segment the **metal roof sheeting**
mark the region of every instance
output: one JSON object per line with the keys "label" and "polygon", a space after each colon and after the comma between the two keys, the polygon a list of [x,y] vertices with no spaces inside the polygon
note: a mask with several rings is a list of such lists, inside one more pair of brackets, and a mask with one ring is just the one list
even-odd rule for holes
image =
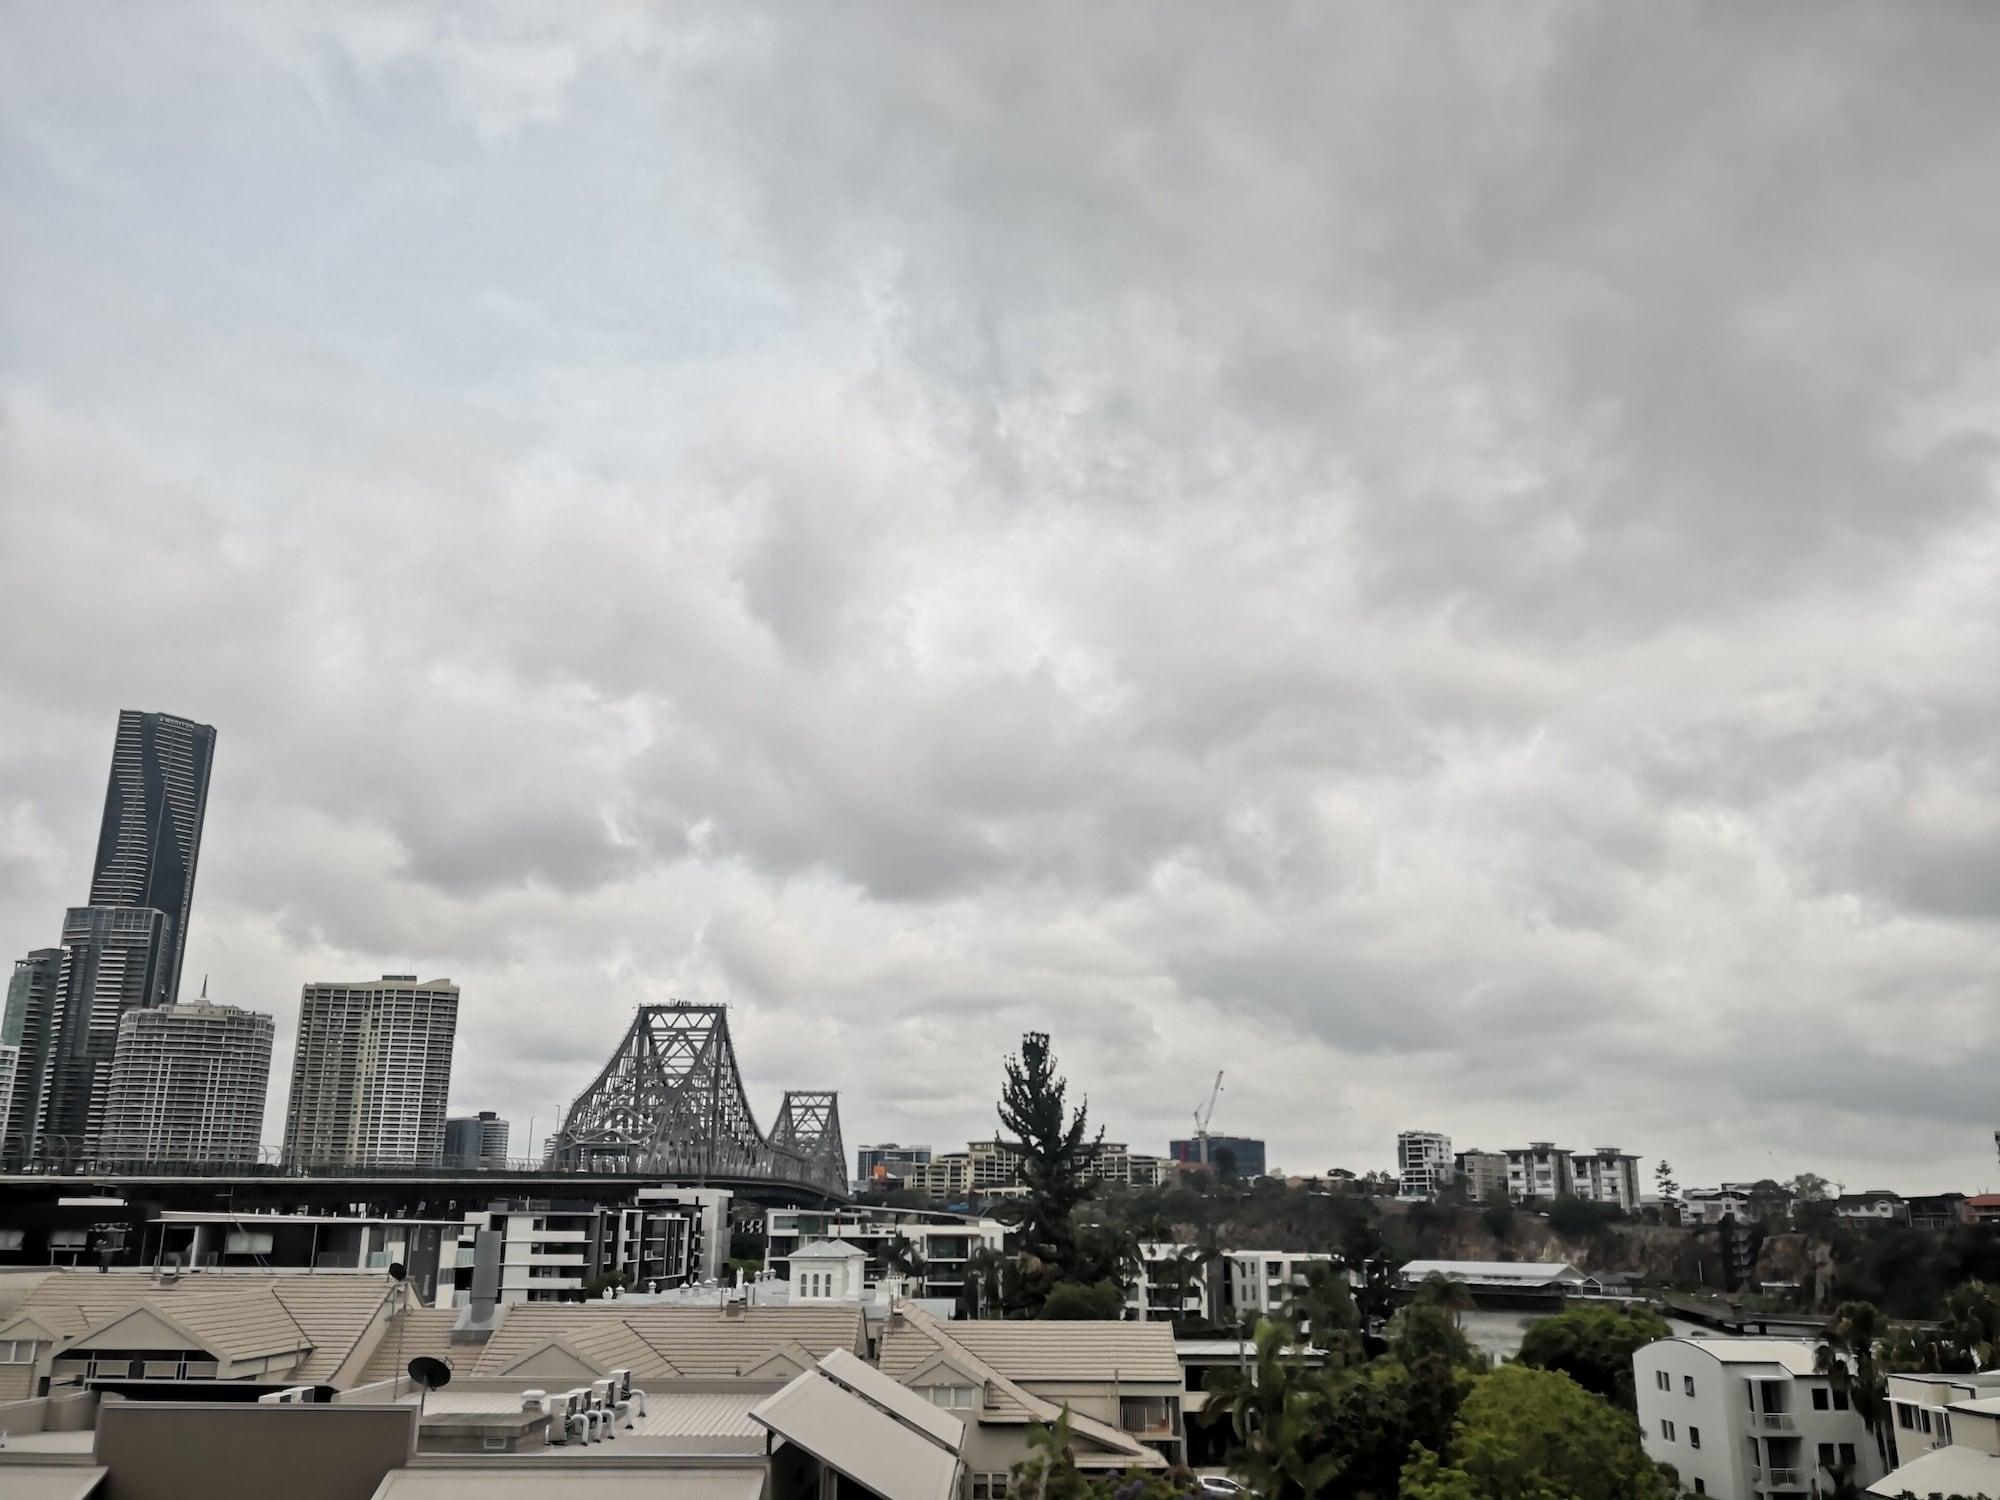
{"label": "metal roof sheeting", "polygon": [[912,1429],[815,1370],[803,1374],[754,1409],[753,1418],[855,1482],[889,1500],[949,1500],[957,1489],[958,1462],[956,1446],[947,1447]]}
{"label": "metal roof sheeting", "polygon": [[533,1460],[500,1466],[409,1467],[390,1471],[374,1494],[374,1500],[566,1500],[573,1495],[588,1500],[761,1500],[765,1482],[765,1465],[680,1467],[664,1464],[632,1468]]}

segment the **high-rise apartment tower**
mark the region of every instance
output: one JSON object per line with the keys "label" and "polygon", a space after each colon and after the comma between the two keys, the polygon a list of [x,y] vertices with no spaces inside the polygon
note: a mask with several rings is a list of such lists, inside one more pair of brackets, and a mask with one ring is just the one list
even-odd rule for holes
{"label": "high-rise apartment tower", "polygon": [[258,1159],[275,1028],[271,1016],[230,1006],[196,1003],[133,1010],[121,1020],[96,1155],[107,1163],[128,1166],[229,1163],[252,1166]]}
{"label": "high-rise apartment tower", "polygon": [[308,984],[303,989],[284,1141],[285,1161],[299,1166],[439,1165],[443,1156],[447,1099],[460,991],[449,979],[419,983],[413,975],[390,975],[378,981]]}
{"label": "high-rise apartment tower", "polygon": [[473,1169],[504,1167],[507,1163],[510,1132],[509,1122],[500,1119],[495,1111],[482,1111],[475,1115],[448,1118],[446,1125],[444,1153],[446,1165]]}
{"label": "high-rise apartment tower", "polygon": [[86,905],[66,912],[62,937],[63,954],[50,1021],[33,1150],[35,1158],[61,1167],[93,1157],[121,1020],[131,1010],[148,1007],[156,990],[156,972],[164,946],[164,914],[156,909]]}
{"label": "high-rise apartment tower", "polygon": [[152,908],[165,914],[162,951],[149,1004],[168,1004],[177,999],[213,757],[215,729],[167,714],[125,710],[120,713],[89,898],[91,906]]}
{"label": "high-rise apartment tower", "polygon": [[13,1084],[7,1101],[0,1108],[0,1170],[18,1167],[30,1159],[49,1041],[51,1015],[63,957],[61,948],[38,949],[15,961],[7,989],[4,1010],[0,1010],[0,1046],[17,1048]]}

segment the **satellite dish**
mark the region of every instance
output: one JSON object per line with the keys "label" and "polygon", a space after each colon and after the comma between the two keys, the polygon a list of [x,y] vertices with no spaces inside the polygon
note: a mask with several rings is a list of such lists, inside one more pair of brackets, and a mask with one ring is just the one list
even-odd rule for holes
{"label": "satellite dish", "polygon": [[407,1369],[413,1382],[427,1391],[442,1388],[450,1382],[453,1367],[445,1360],[427,1355],[419,1355],[410,1360]]}
{"label": "satellite dish", "polygon": [[391,1262],[387,1268],[388,1274],[393,1280],[399,1283],[405,1281],[408,1273],[405,1265],[400,1262]]}

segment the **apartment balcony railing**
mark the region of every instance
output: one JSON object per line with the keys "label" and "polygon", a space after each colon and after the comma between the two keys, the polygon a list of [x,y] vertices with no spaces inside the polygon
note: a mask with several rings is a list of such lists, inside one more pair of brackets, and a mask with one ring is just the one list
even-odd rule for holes
{"label": "apartment balcony railing", "polygon": [[1796,1429],[1795,1421],[1789,1414],[1778,1412],[1761,1412],[1753,1414],[1756,1425],[1766,1430],[1779,1431],[1792,1431]]}
{"label": "apartment balcony railing", "polygon": [[1808,1480],[1804,1470],[1774,1467],[1766,1471],[1765,1480],[1766,1487],[1781,1489],[1802,1489],[1807,1487]]}

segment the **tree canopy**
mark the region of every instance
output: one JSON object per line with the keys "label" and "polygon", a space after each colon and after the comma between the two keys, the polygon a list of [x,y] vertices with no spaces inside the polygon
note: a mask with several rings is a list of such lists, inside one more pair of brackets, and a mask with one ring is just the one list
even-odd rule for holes
{"label": "tree canopy", "polygon": [[1635,1352],[1646,1344],[1671,1336],[1671,1327],[1655,1313],[1644,1307],[1614,1308],[1599,1304],[1574,1307],[1530,1325],[1517,1357],[1521,1364],[1567,1374],[1586,1390],[1628,1409],[1636,1411],[1632,1359]]}
{"label": "tree canopy", "polygon": [[1514,1364],[1482,1377],[1463,1403],[1444,1454],[1419,1446],[1402,1472],[1401,1500],[1673,1500],[1676,1490],[1667,1472],[1644,1455],[1635,1419],[1584,1390],[1566,1375]]}

